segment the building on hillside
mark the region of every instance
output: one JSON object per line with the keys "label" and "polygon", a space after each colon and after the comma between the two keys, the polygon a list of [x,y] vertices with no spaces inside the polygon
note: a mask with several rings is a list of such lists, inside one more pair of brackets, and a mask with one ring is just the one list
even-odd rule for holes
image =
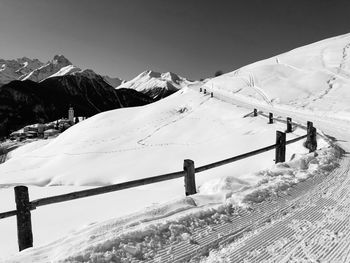
{"label": "building on hillside", "polygon": [[68,111],[68,119],[72,125],[73,123],[74,125],[74,111],[73,107],[70,107]]}
{"label": "building on hillside", "polygon": [[45,130],[44,133],[44,139],[48,139],[47,138],[55,136],[59,134],[59,131],[55,129],[47,129],[49,130]]}
{"label": "building on hillside", "polygon": [[38,124],[28,125],[24,127],[24,128],[17,131],[13,132],[9,135],[12,140],[16,140],[14,139],[21,141],[27,138],[29,139],[38,138],[42,138],[44,137],[44,133],[46,130],[53,129],[54,127],[54,123],[50,123],[46,124]]}
{"label": "building on hillside", "polygon": [[21,141],[26,138],[26,132],[25,134],[24,129],[20,129],[20,130],[15,131],[10,134],[10,139],[12,140],[16,140]]}

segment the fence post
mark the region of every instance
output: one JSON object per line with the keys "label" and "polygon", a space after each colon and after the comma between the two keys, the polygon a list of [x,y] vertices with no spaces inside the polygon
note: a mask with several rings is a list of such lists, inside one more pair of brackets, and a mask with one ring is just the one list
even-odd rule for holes
{"label": "fence post", "polygon": [[202,92],[202,88],[201,87],[199,91]]}
{"label": "fence post", "polygon": [[269,113],[269,124],[273,124],[273,113]]}
{"label": "fence post", "polygon": [[184,167],[185,175],[184,179],[185,183],[185,192],[186,196],[194,194],[196,194],[195,174],[195,172],[194,161],[187,159],[185,159],[184,162]]}
{"label": "fence post", "polygon": [[313,123],[311,122],[307,122],[307,138],[305,143],[304,146],[309,149],[309,152],[314,152],[317,148],[317,131],[315,127],[313,127]]}
{"label": "fence post", "polygon": [[14,188],[15,194],[15,198],[17,213],[17,231],[19,251],[21,251],[25,249],[33,246],[33,241],[32,230],[31,219],[30,204],[28,190],[27,186],[17,186]]}
{"label": "fence post", "polygon": [[254,118],[255,117],[259,114],[257,114],[257,109],[254,109],[253,114]]}
{"label": "fence post", "polygon": [[307,133],[309,133],[309,131],[313,126],[313,122],[309,121],[307,121]]}
{"label": "fence post", "polygon": [[275,163],[284,162],[285,162],[286,144],[286,133],[280,131],[276,131],[276,144],[275,159]]}
{"label": "fence post", "polygon": [[206,89],[204,89],[204,94],[206,94]]}
{"label": "fence post", "polygon": [[292,118],[288,117],[287,118],[287,130],[286,131],[287,133],[292,132]]}

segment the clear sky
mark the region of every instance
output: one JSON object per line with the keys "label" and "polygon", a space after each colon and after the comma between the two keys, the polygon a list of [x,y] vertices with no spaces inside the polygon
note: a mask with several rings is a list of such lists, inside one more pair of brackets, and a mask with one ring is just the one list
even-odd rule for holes
{"label": "clear sky", "polygon": [[84,69],[91,68],[98,73],[126,79],[130,79],[145,70],[151,69],[159,72],[171,71],[192,79],[212,76],[217,69],[228,72],[255,61],[263,59],[318,40],[350,32],[350,0],[237,0],[114,0],[0,0],[0,58],[8,59],[26,56],[32,58],[37,58],[44,62],[48,61],[56,54],[63,54],[74,64]]}

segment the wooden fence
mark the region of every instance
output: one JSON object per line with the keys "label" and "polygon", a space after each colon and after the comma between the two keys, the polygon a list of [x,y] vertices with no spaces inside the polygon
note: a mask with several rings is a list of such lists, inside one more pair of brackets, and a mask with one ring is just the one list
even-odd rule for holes
{"label": "wooden fence", "polygon": [[[194,161],[186,159],[184,162],[183,170],[171,173],[145,178],[101,187],[48,197],[38,199],[30,201],[27,186],[17,186],[14,188],[15,194],[16,210],[0,213],[0,219],[15,216],[17,217],[17,231],[19,251],[33,246],[33,238],[31,222],[31,211],[41,206],[82,198],[121,190],[160,182],[182,177],[184,177],[185,185],[185,195],[191,195],[196,194],[195,174],[256,155],[275,149],[275,163],[285,162],[286,145],[293,143],[306,138],[306,142],[304,144],[311,152],[316,150],[317,146],[316,135],[316,128],[314,128],[312,122],[307,122],[307,134],[290,140],[286,141],[286,133],[279,131],[276,132],[276,143],[250,152],[195,168]],[[292,119],[287,117],[287,128],[285,132],[292,132]],[[269,123],[273,123],[273,113],[269,113]],[[255,108],[251,115],[258,116],[258,112]]]}

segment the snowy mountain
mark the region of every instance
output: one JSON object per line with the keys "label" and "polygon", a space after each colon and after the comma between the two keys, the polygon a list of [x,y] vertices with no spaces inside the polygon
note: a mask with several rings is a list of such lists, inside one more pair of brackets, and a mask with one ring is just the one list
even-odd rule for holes
{"label": "snowy mountain", "polygon": [[69,65],[64,67],[63,67],[55,73],[47,77],[48,78],[61,76],[73,74],[75,72],[81,71],[81,69],[73,65]]}
{"label": "snowy mountain", "polygon": [[[47,78],[61,70],[63,68],[68,66],[72,66],[72,63],[66,58],[62,55],[55,55],[53,59],[46,64],[38,68],[27,74],[20,77],[19,79],[22,80],[31,80],[37,82],[39,82]],[[69,73],[68,71],[66,74]]]}
{"label": "snowy mountain", "polygon": [[14,80],[20,79],[39,67],[43,66],[43,63],[41,62],[37,59],[30,59],[26,57],[22,57],[24,58],[20,58],[13,60],[8,60],[0,59],[0,86]]}
{"label": "snowy mountain", "polygon": [[170,72],[164,73],[160,73],[149,70],[142,73],[133,79],[122,84],[118,88],[127,88],[134,89],[147,95],[157,100],[165,97],[177,91],[186,86],[191,82],[182,77]]}
{"label": "snowy mountain", "polygon": [[[74,66],[67,58],[62,55],[55,55],[52,60],[45,64],[37,59],[30,59],[25,57],[14,60],[6,60],[0,59],[0,86],[8,83],[14,80],[29,80],[33,81],[38,82],[42,81],[47,78],[60,76],[69,75],[82,70],[78,67]],[[108,76],[103,76],[105,82],[114,87],[121,85],[124,81],[118,78],[112,78]]]}

